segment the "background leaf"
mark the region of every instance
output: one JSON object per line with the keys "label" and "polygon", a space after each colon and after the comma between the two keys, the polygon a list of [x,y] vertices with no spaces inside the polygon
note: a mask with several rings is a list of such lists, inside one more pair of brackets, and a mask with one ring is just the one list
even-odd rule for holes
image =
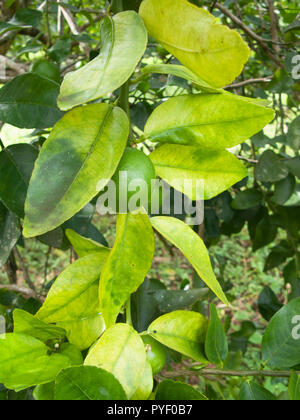
{"label": "background leaf", "polygon": [[55,82],[32,73],[28,73],[23,75],[18,76],[6,84],[0,90],[0,120],[4,122],[20,128],[50,128],[64,115],[57,107],[56,103],[59,92],[59,85]]}
{"label": "background leaf", "polygon": [[97,401],[102,400],[127,400],[126,395],[121,385],[112,374],[102,369],[90,366],[82,366],[78,367],[73,367],[62,371],[56,379],[55,390],[55,400],[65,401],[66,400],[72,401],[95,400]]}
{"label": "background leaf", "polygon": [[16,216],[12,213],[7,210],[0,201],[0,267],[2,267],[6,262],[12,250],[16,244],[21,234],[19,222]]}
{"label": "background leaf", "polygon": [[257,401],[267,401],[276,400],[276,398],[268,391],[259,385],[253,382],[247,381],[242,385],[241,390],[239,396],[239,400],[244,401],[248,400]]}
{"label": "background leaf", "polygon": [[292,301],[283,307],[272,319],[267,328],[263,338],[262,349],[263,360],[265,365],[274,368],[289,368],[298,365],[300,362],[300,340],[295,338],[293,334],[294,329],[298,326],[293,321],[294,317],[300,315],[300,298]]}
{"label": "background leaf", "polygon": [[0,191],[0,197],[2,201],[10,210],[21,218],[24,218],[24,207],[28,186],[35,162],[38,156],[38,150],[33,146],[26,144],[17,144],[8,147],[1,151],[0,156],[0,174],[1,178]]}
{"label": "background leaf", "polygon": [[207,357],[209,361],[222,368],[226,359],[228,355],[228,343],[226,335],[222,324],[220,321],[215,305],[211,304],[210,307],[210,319],[207,332],[205,344],[205,352]]}
{"label": "background leaf", "polygon": [[172,380],[165,380],[159,384],[156,394],[155,400],[160,401],[166,401],[171,400],[184,401],[201,400],[205,401],[207,398],[191,386],[181,382],[176,382]]}

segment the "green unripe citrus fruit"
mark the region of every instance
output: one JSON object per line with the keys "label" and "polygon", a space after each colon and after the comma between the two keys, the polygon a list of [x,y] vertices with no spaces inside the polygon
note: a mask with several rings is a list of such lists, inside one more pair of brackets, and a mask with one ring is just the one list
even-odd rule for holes
{"label": "green unripe citrus fruit", "polygon": [[166,363],[167,359],[167,354],[165,348],[157,341],[150,336],[143,336],[142,338],[145,345],[146,349],[147,358],[150,363],[152,368],[153,374],[154,375],[158,374],[164,367]]}
{"label": "green unripe citrus fruit", "polygon": [[59,67],[55,64],[49,61],[45,60],[39,60],[33,64],[33,65],[31,72],[39,75],[39,76],[47,78],[54,81],[58,83],[60,83],[61,79],[60,71]]}
{"label": "green unripe citrus fruit", "polygon": [[127,206],[128,206],[130,199],[139,191],[139,187],[134,186],[137,180],[142,180],[147,186],[148,203],[151,204],[151,182],[156,179],[155,169],[151,160],[141,151],[131,148],[127,148],[112,179],[116,186],[117,210],[119,211],[123,209],[119,206],[120,190],[122,188],[122,193],[127,195]]}

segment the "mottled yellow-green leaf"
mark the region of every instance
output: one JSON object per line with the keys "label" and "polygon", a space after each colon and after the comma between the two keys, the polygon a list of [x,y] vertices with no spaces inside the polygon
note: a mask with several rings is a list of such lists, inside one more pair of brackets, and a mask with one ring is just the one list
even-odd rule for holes
{"label": "mottled yellow-green leaf", "polygon": [[19,391],[37,385],[48,383],[54,380],[57,375],[62,369],[67,368],[71,365],[70,359],[64,355],[58,354],[49,355],[50,349],[42,342],[33,337],[27,335],[14,333],[11,333],[0,336],[0,383],[4,384],[8,389],[12,389]]}
{"label": "mottled yellow-green leaf", "polygon": [[140,14],[144,20],[149,34],[157,40],[185,66],[191,70],[209,84],[215,87],[223,87],[229,84],[237,78],[241,72],[250,55],[250,50],[239,34],[225,26],[218,24],[216,18],[207,11],[196,6],[185,0],[143,0],[140,9]]}
{"label": "mottled yellow-green leaf", "polygon": [[147,400],[151,394],[151,393],[153,389],[153,375],[152,368],[150,363],[147,359],[146,361],[145,368],[139,385],[133,396],[132,395],[131,400]]}
{"label": "mottled yellow-green leaf", "polygon": [[86,349],[92,345],[102,333],[105,327],[103,318],[100,312],[100,305],[98,295],[99,281],[101,270],[105,261],[109,254],[109,250],[103,248],[103,253],[92,254],[78,260],[61,273],[54,283],[42,307],[37,314],[36,317],[40,320],[47,323],[55,323],[66,330],[68,340],[82,350]]}
{"label": "mottled yellow-green leaf", "polygon": [[115,322],[122,307],[133,292],[135,292],[144,281],[147,274],[151,267],[154,253],[154,234],[148,216],[144,214],[124,214],[118,215],[117,222],[117,234],[114,246],[104,266],[101,275],[99,292],[101,309],[107,328]]}
{"label": "mottled yellow-green leaf", "polygon": [[202,239],[187,225],[183,222],[175,218],[158,216],[151,218],[151,222],[154,228],[169,241],[175,245],[185,256],[197,272],[200,277],[215,294],[221,300],[228,305],[228,301],[213,271],[209,255],[205,245]]}
{"label": "mottled yellow-green leaf", "polygon": [[71,243],[75,251],[79,257],[80,258],[93,253],[101,253],[106,252],[103,250],[109,250],[108,248],[95,241],[91,240],[93,239],[86,238],[80,235],[76,232],[71,229],[66,229],[65,233],[67,237]]}
{"label": "mottled yellow-green leaf", "polygon": [[142,74],[147,75],[153,73],[169,75],[172,75],[177,77],[182,78],[196,85],[201,90],[205,92],[216,93],[221,93],[224,91],[221,89],[215,88],[211,86],[203,80],[196,74],[187,68],[183,66],[179,65],[167,64],[150,64],[142,69]]}
{"label": "mottled yellow-green leaf", "polygon": [[170,348],[201,363],[207,363],[204,353],[204,345],[206,333],[208,325],[208,321],[204,316],[199,313],[188,311],[176,311],[165,315],[164,315],[157,319],[149,326],[148,331],[156,340]]}
{"label": "mottled yellow-green leaf", "polygon": [[56,228],[81,210],[109,181],[116,169],[125,149],[129,132],[129,123],[125,112],[119,108],[104,104],[97,104],[73,109],[57,124],[44,144],[37,160],[29,186],[25,207],[24,237],[32,237],[41,235]]}
{"label": "mottled yellow-green leaf", "polygon": [[[212,151],[190,146],[185,146],[169,144],[165,144],[150,154],[150,157],[155,167],[157,175],[166,181],[177,190],[183,193],[193,200],[205,199],[206,200],[210,199],[225,191],[248,175],[248,172],[243,164],[232,154],[226,151]],[[196,188],[198,182],[200,189]]]}
{"label": "mottled yellow-green leaf", "polygon": [[113,17],[105,17],[101,22],[101,36],[100,54],[92,61],[80,69],[66,75],[61,88],[61,92],[58,101],[59,107],[63,110],[67,110],[78,105],[86,103],[99,98],[117,89],[127,81],[145,52],[147,41],[147,33],[143,21],[137,13],[133,11],[128,11],[117,14]]}
{"label": "mottled yellow-green leaf", "polygon": [[41,341],[46,342],[50,340],[60,340],[65,339],[66,333],[63,329],[58,327],[54,325],[49,325],[41,321],[36,318],[31,314],[23,310],[19,309],[15,309],[13,313],[14,328],[14,332],[19,334],[23,334],[31,336]]}
{"label": "mottled yellow-green leaf", "polygon": [[143,342],[138,333],[132,327],[127,324],[116,324],[108,329],[90,351],[84,363],[87,366],[95,366],[106,370],[114,375],[119,381],[123,387],[128,397],[130,399],[140,384],[144,372],[146,361],[146,353]]}
{"label": "mottled yellow-green leaf", "polygon": [[244,142],[260,131],[269,123],[274,119],[275,114],[273,110],[260,105],[243,97],[226,93],[221,94],[209,94],[187,95],[176,97],[169,100],[156,108],[146,123],[144,137],[156,142],[196,146],[210,150],[228,149]]}

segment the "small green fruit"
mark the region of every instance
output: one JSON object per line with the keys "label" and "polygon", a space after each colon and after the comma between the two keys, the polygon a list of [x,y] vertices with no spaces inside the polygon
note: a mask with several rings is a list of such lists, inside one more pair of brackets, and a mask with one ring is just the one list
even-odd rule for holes
{"label": "small green fruit", "polygon": [[147,357],[150,363],[152,368],[153,374],[154,375],[158,374],[164,367],[166,363],[167,359],[167,354],[165,348],[157,341],[150,336],[143,336],[142,338],[146,348]]}

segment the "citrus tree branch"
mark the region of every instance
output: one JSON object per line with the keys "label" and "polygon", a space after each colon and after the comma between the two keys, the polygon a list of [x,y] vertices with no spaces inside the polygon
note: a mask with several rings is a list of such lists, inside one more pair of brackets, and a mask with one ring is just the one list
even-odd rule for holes
{"label": "citrus tree branch", "polygon": [[288,371],[236,371],[232,370],[224,371],[226,370],[208,369],[203,369],[199,370],[195,370],[191,371],[183,370],[171,372],[165,372],[161,375],[167,378],[174,378],[182,376],[188,377],[189,376],[217,376],[238,377],[263,377],[284,378],[288,378],[294,373],[300,374],[300,372]]}

